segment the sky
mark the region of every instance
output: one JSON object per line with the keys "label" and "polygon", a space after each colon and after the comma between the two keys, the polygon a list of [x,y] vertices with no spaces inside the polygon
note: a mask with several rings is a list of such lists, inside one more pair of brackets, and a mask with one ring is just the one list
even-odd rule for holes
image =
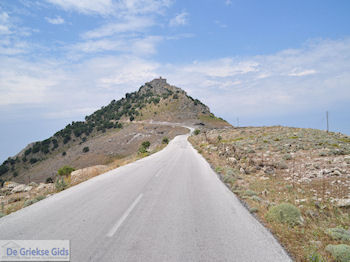
{"label": "sky", "polygon": [[278,125],[326,129],[326,111],[329,111],[330,130],[350,134],[350,0],[264,0],[203,0],[199,1],[165,0],[0,0],[0,162],[17,153],[30,142],[46,139],[72,121],[78,121],[113,100],[123,97],[126,92],[136,91],[142,84],[160,76],[167,78],[168,83],[180,87],[209,106],[214,113],[235,125],[245,126]]}

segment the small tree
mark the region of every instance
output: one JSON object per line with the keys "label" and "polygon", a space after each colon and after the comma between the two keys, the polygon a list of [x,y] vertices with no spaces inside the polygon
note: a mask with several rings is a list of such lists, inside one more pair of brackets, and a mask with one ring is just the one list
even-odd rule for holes
{"label": "small tree", "polygon": [[146,149],[148,149],[150,147],[151,143],[148,141],[144,141],[142,144],[142,146]]}
{"label": "small tree", "polygon": [[84,147],[83,149],[83,153],[85,153],[89,152],[89,147]]}
{"label": "small tree", "polygon": [[58,171],[58,175],[61,176],[66,176],[66,177],[70,175],[74,170],[75,172],[75,169],[69,166],[65,166],[61,167]]}
{"label": "small tree", "polygon": [[142,153],[146,153],[148,148],[150,147],[151,143],[148,141],[144,141],[141,145],[139,149],[139,152]]}
{"label": "small tree", "polygon": [[198,135],[200,132],[199,128],[198,130],[197,128],[194,132],[194,135]]}
{"label": "small tree", "polygon": [[169,139],[166,137],[164,137],[162,141],[163,144],[168,144],[169,143]]}

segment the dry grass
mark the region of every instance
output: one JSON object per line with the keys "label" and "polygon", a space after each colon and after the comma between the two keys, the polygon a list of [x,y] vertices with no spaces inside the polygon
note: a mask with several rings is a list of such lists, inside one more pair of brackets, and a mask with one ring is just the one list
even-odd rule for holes
{"label": "dry grass", "polygon": [[[350,147],[349,138],[340,134],[328,133],[318,130],[277,127],[266,127],[264,128],[247,128],[224,130],[215,130],[196,136],[191,137],[190,141],[197,149],[212,165],[220,175],[225,184],[241,199],[246,202],[262,223],[266,225],[286,248],[296,261],[313,261],[310,256],[317,254],[327,261],[333,261],[329,253],[324,250],[328,244],[338,244],[342,242],[331,239],[325,232],[326,229],[340,226],[349,230],[350,220],[350,208],[340,208],[335,205],[337,199],[350,198],[350,166],[346,157],[350,154]],[[265,217],[270,207],[280,203],[290,203],[298,207],[304,220],[302,225],[292,227],[285,224],[267,221]]]}

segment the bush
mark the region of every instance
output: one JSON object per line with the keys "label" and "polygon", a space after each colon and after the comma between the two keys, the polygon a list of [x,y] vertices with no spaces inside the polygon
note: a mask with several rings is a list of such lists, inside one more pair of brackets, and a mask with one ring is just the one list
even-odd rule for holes
{"label": "bush", "polygon": [[31,205],[37,202],[35,199],[29,199],[25,201],[23,205],[23,207],[26,207]]}
{"label": "bush", "polygon": [[5,165],[1,165],[0,168],[0,176],[8,172],[9,170],[9,168]]}
{"label": "bush", "polygon": [[288,203],[283,203],[273,207],[267,212],[266,217],[267,220],[270,221],[288,224],[288,225],[293,226],[299,225],[302,223],[302,219],[301,214],[299,209],[293,205]]}
{"label": "bush", "polygon": [[5,214],[1,212],[0,213],[0,218],[5,216]]}
{"label": "bush", "polygon": [[150,147],[151,143],[148,141],[144,141],[139,148],[139,153],[146,153],[148,148]]}
{"label": "bush", "polygon": [[335,261],[342,262],[349,262],[350,260],[350,245],[341,244],[337,245],[328,245],[325,250],[332,254],[333,257]]}
{"label": "bush", "polygon": [[31,158],[30,160],[30,164],[33,164],[37,162],[39,160],[35,158]]}
{"label": "bush", "polygon": [[61,176],[69,176],[74,170],[75,172],[75,169],[69,166],[64,166],[58,170],[58,175]]}
{"label": "bush", "polygon": [[140,145],[146,149],[148,149],[150,147],[151,143],[149,141],[145,141]]}
{"label": "bush", "polygon": [[326,230],[325,233],[331,237],[332,239],[337,240],[350,241],[350,231],[346,230],[341,227],[337,227],[335,228],[331,228]]}
{"label": "bush", "polygon": [[17,177],[18,176],[18,172],[14,172],[13,175],[13,177]]}
{"label": "bush", "polygon": [[197,135],[201,132],[199,131],[201,130],[197,129],[195,130],[194,131],[194,135]]}
{"label": "bush", "polygon": [[46,183],[53,183],[54,182],[52,178],[50,177],[49,176],[46,180]]}
{"label": "bush", "polygon": [[65,150],[63,153],[62,151],[62,156],[65,156],[66,154]]}
{"label": "bush", "polygon": [[164,144],[168,144],[169,143],[169,139],[166,137],[165,136],[162,140],[163,145]]}
{"label": "bush", "polygon": [[62,191],[68,187],[66,186],[68,186],[63,177],[59,178],[58,178],[55,183],[56,192],[57,191],[59,192]]}
{"label": "bush", "polygon": [[85,153],[89,152],[89,147],[84,147],[83,149],[83,153]]}

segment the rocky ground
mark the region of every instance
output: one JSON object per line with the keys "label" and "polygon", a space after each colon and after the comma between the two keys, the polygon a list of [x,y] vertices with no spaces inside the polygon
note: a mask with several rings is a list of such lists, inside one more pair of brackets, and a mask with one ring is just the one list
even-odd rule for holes
{"label": "rocky ground", "polygon": [[350,137],[337,133],[328,133],[321,130],[277,127],[254,127],[210,130],[190,137],[190,141],[197,149],[212,165],[225,183],[275,235],[297,261],[350,261],[350,233],[349,229],[350,221]]}

